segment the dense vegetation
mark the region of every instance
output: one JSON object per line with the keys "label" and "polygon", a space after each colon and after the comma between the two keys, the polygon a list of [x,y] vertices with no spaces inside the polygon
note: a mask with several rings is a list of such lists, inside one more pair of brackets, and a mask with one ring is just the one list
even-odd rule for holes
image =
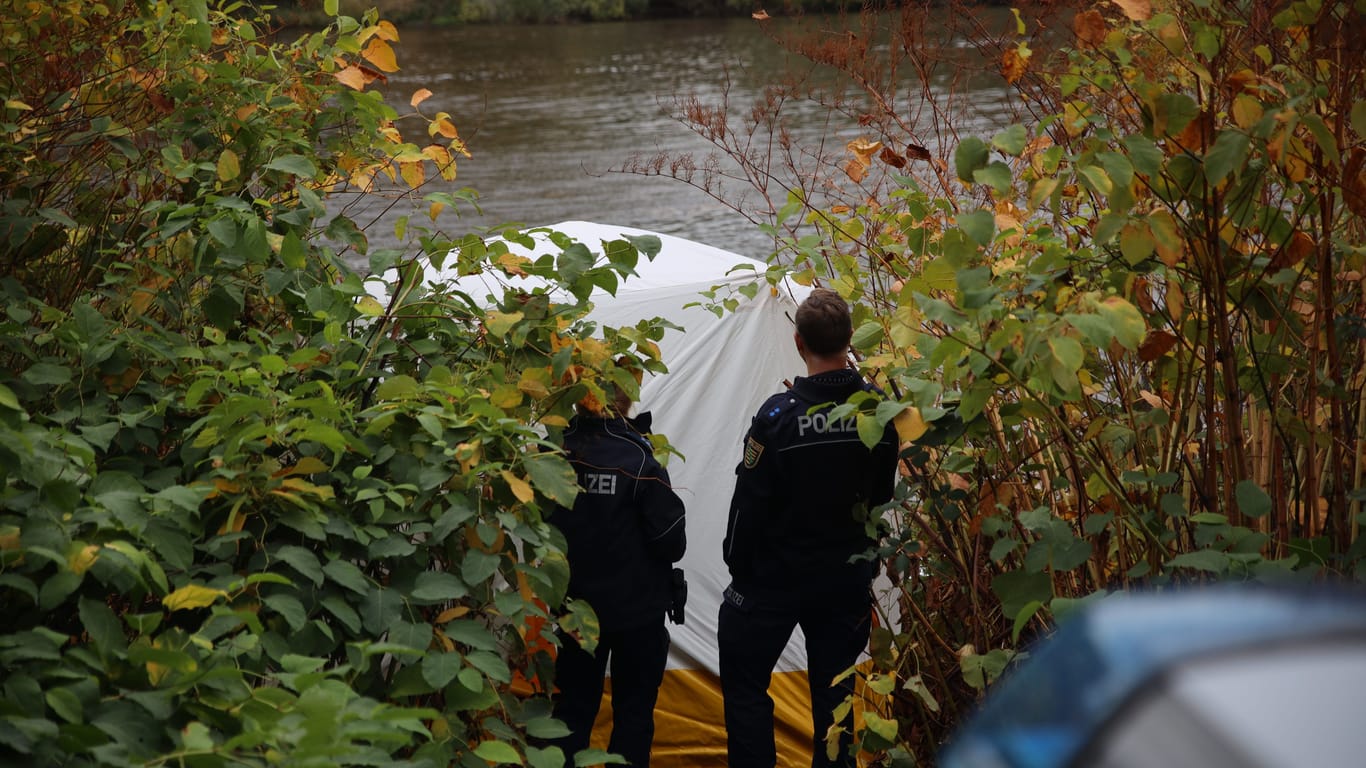
{"label": "dense vegetation", "polygon": [[[416,188],[429,173],[453,177],[463,146],[448,115],[422,113],[423,90],[399,113],[370,87],[395,68],[394,27],[372,15],[333,18],[327,28],[283,45],[259,37],[266,20],[244,5],[116,1],[100,4],[4,3],[4,129],[0,144],[0,293],[0,667],[0,763],[44,765],[563,765],[564,756],[533,741],[560,733],[543,692],[552,627],[595,638],[592,609],[562,605],[568,576],[561,537],[540,518],[550,501],[572,502],[575,475],[552,445],[574,402],[612,380],[631,390],[636,380],[614,364],[624,354],[653,369],[659,328],[594,329],[582,320],[593,286],[613,288],[658,241],[614,242],[604,263],[560,236],[554,253],[536,261],[510,253],[504,241],[460,240],[460,271],[543,276],[552,291],[472,297],[422,287],[403,251],[375,252],[330,192],[366,188],[377,174]],[[365,285],[341,260],[351,250],[367,256],[376,273],[400,267],[405,278]],[[431,225],[406,227],[410,250],[444,254],[453,246]],[[462,200],[448,194],[425,199],[434,222]]]}
{"label": "dense vegetation", "polygon": [[[1001,673],[1018,648],[1079,603],[1114,591],[1226,580],[1316,582],[1366,578],[1364,426],[1366,422],[1366,60],[1366,4],[1353,0],[1210,1],[1115,0],[1100,4],[1020,3],[1011,29],[987,29],[965,4],[946,9],[909,3],[773,36],[789,49],[842,76],[845,90],[809,90],[810,78],[775,84],[757,106],[678,99],[678,113],[729,162],[657,157],[626,169],[645,174],[671,173],[709,191],[742,181],[752,189],[741,211],[772,231],[779,250],[770,274],[833,286],[858,306],[855,342],[865,367],[899,402],[865,403],[861,419],[898,421],[909,443],[895,524],[881,554],[900,593],[900,613],[874,634],[872,689],[890,696],[888,707],[868,719],[862,744],[894,765],[928,758],[978,693]],[[784,109],[813,98],[863,132],[855,141],[802,144],[783,132]],[[990,74],[1016,122],[982,137],[967,132],[974,105],[953,84]]]}
{"label": "dense vegetation", "polygon": [[[427,177],[453,178],[464,147],[450,115],[425,113],[423,90],[396,109],[373,88],[395,67],[394,27],[374,13],[342,13],[328,0],[326,28],[283,43],[262,36],[270,21],[247,6],[193,2],[5,3],[0,191],[0,613],[0,756],[43,765],[564,765],[565,757],[536,743],[558,732],[543,695],[551,626],[593,637],[592,609],[563,603],[567,572],[559,537],[539,512],[577,492],[553,441],[572,404],[609,381],[634,388],[619,355],[657,370],[658,325],[602,330],[584,321],[591,287],[614,287],[658,242],[614,241],[601,262],[560,236],[554,254],[534,261],[512,254],[504,241],[446,236],[440,224],[463,196],[421,193]],[[834,286],[856,305],[861,361],[892,398],[846,405],[870,428],[897,420],[907,456],[883,558],[902,600],[875,635],[867,688],[887,697],[862,720],[861,744],[884,765],[924,761],[1019,648],[1082,601],[1116,590],[1226,580],[1361,580],[1363,559],[1366,201],[1366,90],[1359,0],[1116,1],[1096,6],[1022,5],[1011,30],[982,29],[968,8],[906,4],[778,40],[855,85],[841,94],[776,83],[757,108],[679,99],[680,114],[734,163],[643,162],[640,173],[674,169],[712,190],[705,173],[733,172],[760,196],[742,210],[770,229],[777,249],[771,274]],[[399,224],[406,250],[374,250],[333,192],[364,190],[381,177],[421,194],[431,219]],[[471,297],[422,287],[410,269],[416,251],[444,255],[457,245],[460,271],[543,277],[552,292]],[[969,136],[954,80],[986,61],[1019,119],[991,135]],[[783,109],[813,97],[866,133],[834,152],[784,140]],[[367,283],[344,266],[355,255],[405,277]],[[948,39],[930,39],[928,14],[949,15]]]}

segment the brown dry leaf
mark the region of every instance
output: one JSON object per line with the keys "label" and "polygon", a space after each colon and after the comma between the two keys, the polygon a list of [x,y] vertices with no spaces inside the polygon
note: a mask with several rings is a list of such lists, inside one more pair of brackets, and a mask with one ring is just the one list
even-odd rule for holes
{"label": "brown dry leaf", "polygon": [[1160,330],[1150,332],[1143,342],[1139,345],[1138,355],[1143,362],[1151,362],[1165,355],[1177,342],[1176,336],[1167,331]]}
{"label": "brown dry leaf", "polygon": [[410,106],[416,107],[424,101],[432,96],[433,92],[426,88],[421,88],[413,94],[410,100]]}
{"label": "brown dry leaf", "polygon": [[1151,4],[1150,0],[1112,0],[1113,4],[1119,7],[1130,20],[1135,21],[1144,21],[1152,17],[1152,12]]}
{"label": "brown dry leaf", "polygon": [[867,176],[867,165],[859,162],[857,158],[852,158],[845,164],[845,171],[849,178],[855,183],[859,183]]}
{"label": "brown dry leaf", "polygon": [[1166,409],[1167,405],[1161,397],[1154,393],[1148,390],[1141,390],[1139,394],[1142,399],[1152,407],[1156,409]]}
{"label": "brown dry leaf", "polygon": [[391,46],[383,40],[377,37],[372,39],[360,55],[382,72],[395,72],[399,69],[395,54]]}
{"label": "brown dry leaf", "polygon": [[1108,32],[1108,28],[1102,15],[1097,11],[1093,9],[1078,14],[1074,17],[1073,30],[1080,44],[1084,47],[1097,47],[1103,43]]}
{"label": "brown dry leaf", "polygon": [[1182,149],[1198,154],[1202,153],[1206,150],[1205,137],[1213,133],[1213,120],[1208,111],[1201,111],[1195,118],[1190,121],[1176,137],[1176,141]]}
{"label": "brown dry leaf", "polygon": [[928,149],[922,146],[915,144],[908,144],[905,153],[908,158],[914,160],[929,161],[932,156]]}
{"label": "brown dry leaf", "polygon": [[762,21],[767,20],[771,18],[769,14],[763,9],[759,9],[751,14],[753,19]]}
{"label": "brown dry leaf", "polygon": [[1009,48],[1002,53],[1001,72],[1008,83],[1015,83],[1025,74],[1031,50],[1026,46],[1022,44],[1017,48]]}
{"label": "brown dry leaf", "polygon": [[888,147],[884,147],[881,151],[878,156],[881,161],[888,165],[899,169],[905,167],[906,163],[906,159]]}
{"label": "brown dry leaf", "polygon": [[1300,263],[1310,256],[1316,250],[1316,244],[1312,237],[1301,230],[1296,230],[1286,244],[1275,252],[1270,263],[1271,268],[1284,269]]}

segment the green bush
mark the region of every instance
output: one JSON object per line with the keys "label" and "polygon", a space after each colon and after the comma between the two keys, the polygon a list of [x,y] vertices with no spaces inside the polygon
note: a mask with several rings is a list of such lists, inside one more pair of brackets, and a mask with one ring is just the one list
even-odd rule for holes
{"label": "green bush", "polygon": [[[576,401],[606,381],[635,382],[613,363],[624,353],[657,370],[658,325],[602,330],[584,320],[594,286],[612,289],[659,246],[653,238],[607,244],[607,264],[557,234],[558,254],[533,260],[511,254],[505,240],[447,239],[414,227],[430,254],[457,248],[460,272],[542,279],[547,288],[478,298],[422,285],[403,252],[368,253],[378,271],[396,265],[405,278],[382,283],[383,306],[345,266],[337,247],[367,252],[364,232],[331,205],[331,190],[362,187],[378,173],[419,187],[427,172],[450,173],[462,148],[447,115],[410,114],[425,128],[422,147],[401,140],[394,110],[366,86],[393,68],[392,28],[375,18],[337,17],[328,29],[284,45],[263,39],[260,18],[245,7],[152,2],[83,8],[12,4],[3,20],[9,81],[0,171],[4,313],[0,320],[0,582],[0,755],[41,765],[562,765],[565,756],[532,744],[563,729],[549,717],[546,643],[556,623],[592,642],[596,622],[587,606],[562,606],[568,574],[561,537],[540,518],[546,503],[573,501],[576,480],[552,441]],[[433,214],[458,200],[430,195]],[[37,76],[47,65],[71,79]]]}

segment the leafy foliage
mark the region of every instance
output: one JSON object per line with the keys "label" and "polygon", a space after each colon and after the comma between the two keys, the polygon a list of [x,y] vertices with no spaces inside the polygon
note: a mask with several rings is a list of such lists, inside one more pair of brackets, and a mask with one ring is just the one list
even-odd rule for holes
{"label": "leafy foliage", "polygon": [[[900,593],[901,620],[889,617],[873,635],[870,689],[889,697],[865,724],[862,746],[888,765],[929,759],[973,698],[1003,672],[1017,648],[1082,602],[1118,590],[1217,580],[1300,581],[1362,577],[1362,381],[1363,159],[1366,155],[1359,2],[1215,3],[1120,0],[1098,6],[1022,5],[998,27],[986,15],[957,6],[944,37],[972,41],[1019,117],[1003,126],[971,130],[948,69],[968,68],[950,46],[925,43],[934,28],[912,4],[848,19],[844,27],[773,36],[791,50],[846,76],[858,95],[819,92],[814,96],[865,133],[838,151],[775,140],[779,155],[755,153],[765,129],[781,134],[784,109],[806,95],[805,82],[776,86],[745,122],[719,119],[725,108],[686,102],[681,116],[734,162],[688,180],[709,189],[743,177],[773,204],[774,275],[827,284],[856,303],[854,343],[864,369],[897,398],[866,415],[880,425],[895,421],[905,441],[903,479],[881,556]],[[937,119],[917,120],[918,102]]]}
{"label": "leafy foliage", "polygon": [[[650,238],[608,243],[603,264],[584,246],[550,232],[557,254],[531,260],[510,251],[529,234],[452,242],[417,228],[425,252],[452,255],[461,274],[483,273],[504,288],[485,298],[423,283],[419,261],[394,252],[368,254],[377,271],[396,266],[392,279],[370,278],[381,305],[337,249],[368,252],[363,230],[329,206],[334,191],[363,188],[379,173],[419,187],[428,172],[451,174],[463,148],[448,115],[421,116],[424,146],[403,141],[395,110],[366,87],[396,68],[394,27],[374,17],[336,17],[326,30],[286,43],[268,41],[255,11],[237,4],[189,3],[11,4],[5,15],[6,129],[0,148],[5,311],[0,324],[0,512],[0,754],[42,765],[563,765],[565,756],[536,742],[559,732],[544,694],[556,622],[592,641],[595,623],[589,606],[562,606],[568,577],[562,539],[539,514],[551,502],[573,503],[576,480],[553,440],[577,400],[602,393],[602,382],[635,382],[615,362],[624,354],[657,371],[658,325],[603,330],[585,319],[595,287],[611,291],[660,246]],[[430,196],[433,218],[456,199]]]}

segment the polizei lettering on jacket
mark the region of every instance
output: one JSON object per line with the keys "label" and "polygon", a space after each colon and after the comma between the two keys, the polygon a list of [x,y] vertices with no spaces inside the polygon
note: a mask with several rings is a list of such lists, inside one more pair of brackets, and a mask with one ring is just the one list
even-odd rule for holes
{"label": "polizei lettering on jacket", "polygon": [[617,487],[617,475],[608,473],[586,473],[582,475],[583,481],[583,487],[586,493],[596,495],[615,495]]}
{"label": "polizei lettering on jacket", "polygon": [[800,436],[806,436],[808,432],[816,434],[857,432],[857,420],[855,414],[841,419],[830,419],[826,413],[818,412],[813,414],[807,414],[798,416],[797,422]]}

